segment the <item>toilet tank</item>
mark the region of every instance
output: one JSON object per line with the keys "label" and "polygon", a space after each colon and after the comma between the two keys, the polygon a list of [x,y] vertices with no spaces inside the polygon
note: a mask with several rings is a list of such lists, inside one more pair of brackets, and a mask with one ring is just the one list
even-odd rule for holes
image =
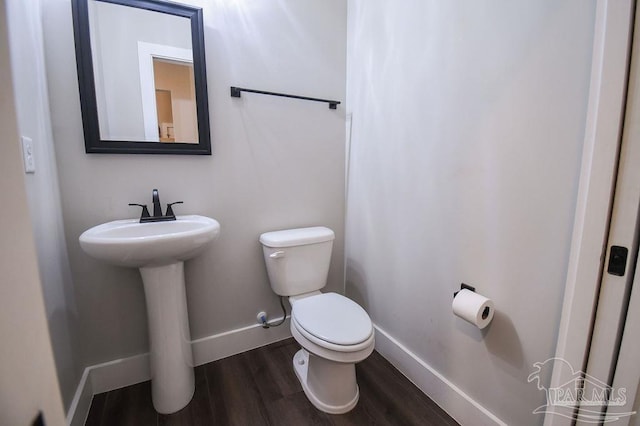
{"label": "toilet tank", "polygon": [[333,241],[336,236],[331,229],[324,227],[311,227],[269,232],[260,235],[260,241],[263,246],[263,252],[271,286],[275,293],[282,296],[294,296],[318,290],[325,286],[329,269]]}

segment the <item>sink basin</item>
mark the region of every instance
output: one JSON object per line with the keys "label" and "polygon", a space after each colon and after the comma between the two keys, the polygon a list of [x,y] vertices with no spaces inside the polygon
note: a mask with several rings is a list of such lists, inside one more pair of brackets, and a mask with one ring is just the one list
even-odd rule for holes
{"label": "sink basin", "polygon": [[117,266],[133,267],[160,266],[187,260],[200,254],[208,244],[216,238],[220,231],[220,224],[215,220],[207,217],[196,215],[178,216],[176,221],[139,223],[138,219],[120,220],[110,222],[96,226],[84,232],[80,237],[80,245],[87,254]]}

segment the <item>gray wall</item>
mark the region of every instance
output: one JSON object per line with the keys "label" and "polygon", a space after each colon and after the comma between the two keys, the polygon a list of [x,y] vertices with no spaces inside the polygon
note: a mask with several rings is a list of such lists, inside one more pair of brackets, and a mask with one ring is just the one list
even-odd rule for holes
{"label": "gray wall", "polygon": [[38,412],[42,412],[47,425],[63,425],[65,421],[62,401],[58,387],[43,298],[41,282],[38,276],[38,262],[28,204],[18,136],[17,114],[12,83],[12,45],[8,22],[14,15],[7,10],[3,1],[0,6],[0,87],[0,168],[2,175],[0,182],[0,196],[4,201],[0,215],[0,274],[0,335],[2,339],[0,350],[0,425],[31,425]]}
{"label": "gray wall", "polygon": [[[351,0],[349,4],[348,111],[353,114],[346,233],[347,294],[364,304],[375,322],[447,379],[509,425],[540,424],[543,418],[530,413],[544,402],[544,394],[526,380],[533,363],[554,356],[570,243],[588,96],[595,2],[582,0],[508,2]],[[451,313],[452,294],[462,282],[475,285],[480,293],[493,298],[497,311],[493,323],[481,332]]]}
{"label": "gray wall", "polygon": [[139,272],[106,265],[82,253],[77,238],[87,228],[111,220],[136,216],[140,212],[126,205],[130,202],[150,203],[151,188],[159,188],[162,202],[183,200],[176,213],[208,215],[217,219],[222,227],[220,238],[199,258],[186,264],[187,295],[192,337],[197,338],[253,324],[258,310],[266,309],[273,318],[280,313],[277,298],[270,290],[258,240],[260,232],[309,225],[327,225],[337,232],[327,290],[343,291],[344,163],[344,109],[330,110],[323,104],[246,94],[239,100],[228,96],[231,85],[343,100],[345,96],[346,66],[346,4],[343,0],[266,2],[262,0],[200,2],[204,13],[213,156],[86,155],[84,151],[69,0],[44,0],[44,27],[50,100],[67,243],[73,276],[85,366],[148,351],[146,314]]}
{"label": "gray wall", "polygon": [[[62,396],[66,407],[68,407],[75,391],[83,368],[78,337],[78,317],[63,227],[62,212],[49,111],[42,34],[40,3],[11,0],[7,3],[13,78],[17,116],[20,135],[33,139],[36,172],[25,176],[30,215],[38,258],[38,263],[51,339]],[[6,197],[7,202],[12,202],[10,198]],[[18,144],[19,140],[11,141]]]}

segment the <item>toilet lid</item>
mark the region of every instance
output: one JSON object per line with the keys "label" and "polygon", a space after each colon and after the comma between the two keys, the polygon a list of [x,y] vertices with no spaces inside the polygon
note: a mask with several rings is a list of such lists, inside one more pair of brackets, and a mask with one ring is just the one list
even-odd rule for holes
{"label": "toilet lid", "polygon": [[294,304],[291,317],[295,318],[297,324],[310,334],[325,341],[340,345],[355,345],[368,339],[373,331],[371,320],[365,310],[356,303],[345,297],[335,293],[326,293],[297,300]]}

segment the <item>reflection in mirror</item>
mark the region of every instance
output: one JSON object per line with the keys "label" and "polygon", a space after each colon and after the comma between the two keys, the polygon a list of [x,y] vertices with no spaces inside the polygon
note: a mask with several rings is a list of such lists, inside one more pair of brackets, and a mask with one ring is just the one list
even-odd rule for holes
{"label": "reflection in mirror", "polygon": [[157,121],[159,124],[159,140],[162,142],[175,142],[175,136],[173,122],[172,104],[171,91],[167,90],[156,89]]}
{"label": "reflection in mirror", "polygon": [[[162,138],[162,123],[174,128],[175,132],[174,142],[193,143],[198,143],[195,91],[195,86],[193,76],[193,66],[191,50],[172,47],[142,42],[138,42],[142,107],[145,141],[168,142]],[[169,91],[172,103],[170,104],[171,116],[177,120],[168,122],[158,119],[157,90]]]}
{"label": "reflection in mirror", "polygon": [[190,143],[198,140],[195,95],[193,80],[193,67],[191,62],[177,62],[154,58],[153,63],[155,90],[155,103],[157,110],[156,121],[150,124],[156,125],[158,129],[157,135],[161,142],[183,142]]}
{"label": "reflection in mirror", "polygon": [[82,109],[87,152],[178,153],[210,154],[209,129],[201,10],[189,6],[150,0],[73,0],[77,55]]}
{"label": "reflection in mirror", "polygon": [[[165,102],[164,106],[165,110],[161,120],[160,113],[160,107],[156,101],[157,110],[156,120],[147,124],[145,114],[145,127],[155,126],[155,136],[160,138],[160,142],[169,142],[162,138],[162,128],[172,128],[174,136],[172,142],[198,143],[195,95],[193,80],[193,70],[191,62],[174,62],[154,57],[153,64],[154,76],[152,80],[155,84],[154,90],[157,98],[159,91],[165,93],[163,98]],[[153,100],[149,103],[153,106]]]}
{"label": "reflection in mirror", "polygon": [[[154,77],[152,81],[155,85],[154,90],[156,95],[155,106],[158,111],[155,116],[156,120],[149,123],[145,114],[145,128],[153,126],[157,129],[155,136],[161,142],[171,142],[198,143],[195,89],[193,77],[193,66],[191,61],[186,62],[172,61],[154,57],[153,62]],[[164,111],[161,118],[161,111],[157,101],[159,92],[165,95],[160,95],[163,102]],[[153,99],[148,104],[153,107]],[[170,128],[172,136],[168,136]]]}

